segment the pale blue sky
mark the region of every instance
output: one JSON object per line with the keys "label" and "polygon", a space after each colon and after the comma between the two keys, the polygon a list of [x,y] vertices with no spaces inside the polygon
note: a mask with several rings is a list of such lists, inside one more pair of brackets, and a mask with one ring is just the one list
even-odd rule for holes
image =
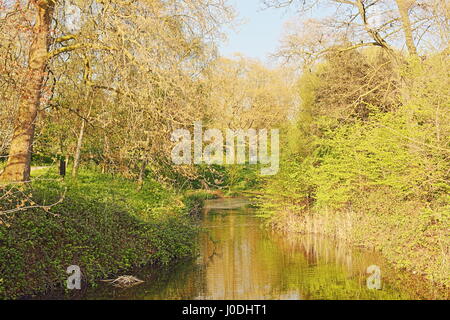
{"label": "pale blue sky", "polygon": [[278,46],[280,37],[282,33],[284,23],[292,17],[294,13],[292,9],[277,9],[269,8],[263,10],[263,5],[261,0],[232,0],[231,3],[234,4],[240,20],[244,20],[243,23],[238,25],[236,31],[232,30],[227,30],[228,39],[227,43],[220,44],[220,48],[222,55],[229,57],[238,52],[243,54],[248,57],[260,59],[262,61],[267,61],[268,55],[274,52]]}

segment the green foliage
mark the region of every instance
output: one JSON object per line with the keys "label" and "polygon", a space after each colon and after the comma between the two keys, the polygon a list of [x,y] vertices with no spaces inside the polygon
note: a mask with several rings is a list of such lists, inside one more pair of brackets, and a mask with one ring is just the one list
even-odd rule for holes
{"label": "green foliage", "polygon": [[101,199],[105,202],[114,203],[122,207],[139,218],[144,220],[153,219],[163,215],[169,214],[180,210],[182,205],[181,197],[169,186],[160,184],[149,176],[141,187],[134,181],[123,177],[119,175],[100,174],[94,169],[80,169],[77,179],[73,179],[67,176],[63,182],[58,181],[57,169],[53,167],[39,176],[34,183],[35,186],[40,186],[44,189],[52,189],[55,191],[66,187],[73,193],[81,195],[87,199]]}
{"label": "green foliage", "polygon": [[[351,125],[346,125],[327,133],[319,142],[320,146],[317,150],[316,163],[321,164],[313,168],[314,184],[316,188],[315,196],[318,206],[340,207],[351,202],[352,197],[377,188],[386,186],[404,199],[411,197],[417,197],[430,200],[441,195],[446,190],[437,183],[445,178],[445,172],[443,167],[439,167],[435,152],[426,146],[427,137],[433,133],[418,125],[409,125],[402,109],[397,112],[377,115],[368,123],[357,122]],[[430,174],[435,175],[434,179],[430,180]],[[428,172],[433,168],[432,173]]]}
{"label": "green foliage", "polygon": [[[50,205],[57,202],[67,186],[67,191],[64,201],[50,209],[46,208],[35,208],[2,217],[0,228],[0,298],[16,298],[25,295],[41,293],[64,284],[67,277],[66,268],[71,265],[80,265],[83,275],[83,281],[90,285],[95,285],[96,280],[107,278],[135,267],[156,263],[163,264],[190,256],[194,253],[197,228],[186,212],[182,203],[175,194],[150,181],[139,192],[135,183],[122,178],[114,178],[84,170],[78,181],[59,182],[54,180],[41,180],[21,192],[31,196],[29,202],[41,205]],[[1,203],[4,209],[13,208],[21,204],[19,199],[15,202]],[[167,205],[171,201],[179,205]],[[165,209],[159,209],[163,205]],[[166,211],[173,208],[171,212]]]}
{"label": "green foliage", "polygon": [[[424,62],[414,59],[407,62],[401,72],[407,87],[402,88],[403,103],[395,108],[388,107],[376,95],[371,97],[372,104],[365,104],[363,117],[353,117],[350,121],[336,116],[333,107],[342,110],[341,106],[329,105],[329,112],[323,112],[324,103],[339,99],[340,93],[330,91],[330,84],[322,80],[325,70],[334,64],[335,72],[345,72],[335,61],[327,62],[314,73],[303,76],[300,91],[305,107],[300,113],[298,122],[287,131],[279,175],[269,180],[261,201],[263,209],[272,213],[272,224],[292,224],[288,229],[303,232],[317,231],[335,236],[341,234],[348,239],[363,245],[376,247],[398,266],[416,271],[441,284],[449,285],[445,275],[449,273],[448,252],[448,235],[450,204],[450,178],[449,174],[450,152],[450,121],[449,117],[450,93],[445,88],[449,87],[449,68],[444,55],[437,55]],[[352,77],[343,76],[344,81],[351,81]],[[324,90],[335,97],[323,95]],[[347,232],[346,225],[351,226]]]}
{"label": "green foliage", "polygon": [[185,196],[183,200],[185,210],[184,211],[184,212],[192,215],[197,216],[199,215],[204,206],[205,200],[218,198],[216,197],[218,196],[211,192],[209,192],[202,190],[197,190],[192,192],[188,192]]}
{"label": "green foliage", "polygon": [[246,164],[242,165],[196,165],[197,174],[196,178],[184,184],[189,189],[203,189],[205,188],[235,192],[257,188],[261,180],[258,173],[259,167],[255,165]]}

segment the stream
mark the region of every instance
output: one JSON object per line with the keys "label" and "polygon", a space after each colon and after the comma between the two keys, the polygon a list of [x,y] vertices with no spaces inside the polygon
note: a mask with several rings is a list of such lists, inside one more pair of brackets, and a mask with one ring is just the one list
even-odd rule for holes
{"label": "stream", "polygon": [[[200,300],[204,299],[241,300],[273,299],[278,300],[339,299],[426,299],[443,298],[442,294],[428,282],[417,276],[395,270],[379,255],[375,252],[352,247],[334,240],[312,235],[285,235],[272,232],[263,226],[263,220],[257,216],[256,209],[252,208],[246,199],[236,199],[207,200],[202,219],[203,230],[199,238],[199,257],[183,262],[168,269],[143,269],[132,274],[146,282],[133,288],[120,289],[101,282],[97,288],[86,289],[78,299],[117,299]],[[370,265],[380,269],[380,289],[368,289],[367,280],[371,275],[366,272]]]}

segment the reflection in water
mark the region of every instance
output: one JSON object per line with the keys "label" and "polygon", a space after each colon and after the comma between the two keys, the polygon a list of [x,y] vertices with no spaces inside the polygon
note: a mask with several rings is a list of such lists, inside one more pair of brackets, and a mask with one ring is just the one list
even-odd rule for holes
{"label": "reflection in water", "polygon": [[[247,202],[241,199],[210,200],[205,207],[203,223],[204,231],[199,238],[200,246],[200,254],[198,258],[178,265],[173,269],[146,272],[142,271],[137,276],[146,282],[142,285],[126,290],[116,289],[103,285],[96,289],[89,290],[83,298],[92,299],[162,299],[166,300],[181,299],[296,299],[386,299],[437,298],[439,293],[419,279],[394,272],[379,256],[372,252],[352,249],[344,244],[314,236],[288,236],[273,233],[261,227],[261,220],[255,216],[255,210],[246,206]],[[368,290],[366,284],[367,276],[366,271],[369,265],[379,265],[383,273],[383,290]]]}

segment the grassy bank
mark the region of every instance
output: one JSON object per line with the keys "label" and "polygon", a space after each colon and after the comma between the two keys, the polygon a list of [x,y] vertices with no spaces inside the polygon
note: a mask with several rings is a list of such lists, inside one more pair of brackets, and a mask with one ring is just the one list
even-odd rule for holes
{"label": "grassy bank", "polygon": [[[390,207],[379,207],[374,198],[362,198],[370,202],[358,208],[335,211],[324,210],[320,212],[314,211],[307,213],[300,210],[282,210],[277,214],[270,217],[269,222],[274,229],[284,232],[320,234],[346,241],[351,245],[374,249],[381,253],[394,267],[422,276],[440,287],[450,287],[448,276],[450,272],[449,255],[448,223],[444,222],[445,211],[434,213],[435,220],[431,219],[428,213],[414,201],[403,203],[402,210],[398,210],[398,203],[392,203]],[[369,205],[373,206],[371,210],[366,210]]]}
{"label": "grassy bank", "polygon": [[[47,173],[36,173],[36,182],[24,189],[2,189],[3,196],[8,190],[14,194],[3,198],[0,206],[3,211],[23,207],[36,207],[1,216],[0,233],[0,298],[7,299],[42,293],[64,285],[67,278],[66,270],[69,265],[79,265],[82,271],[84,284],[95,285],[96,281],[118,275],[133,268],[149,264],[166,264],[193,255],[195,248],[195,237],[197,230],[192,217],[193,211],[198,211],[204,198],[201,194],[184,197],[153,181],[147,181],[140,191],[134,182],[125,179],[103,175],[90,171],[83,171],[77,181],[68,180],[64,181],[55,180],[56,176],[51,170]],[[61,203],[50,207],[62,199]]]}

